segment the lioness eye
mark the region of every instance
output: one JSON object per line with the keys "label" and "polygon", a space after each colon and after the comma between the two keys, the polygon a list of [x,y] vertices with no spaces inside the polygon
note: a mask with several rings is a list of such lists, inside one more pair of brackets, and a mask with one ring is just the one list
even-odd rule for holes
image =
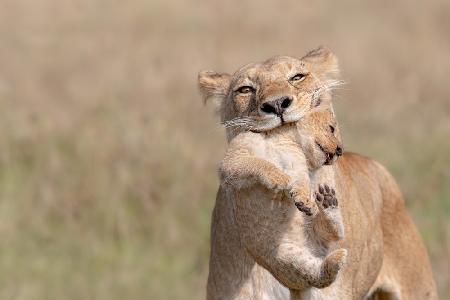
{"label": "lioness eye", "polygon": [[336,132],[335,131],[335,127],[334,127],[330,125],[329,127],[332,133]]}
{"label": "lioness eye", "polygon": [[289,80],[294,81],[301,81],[307,76],[304,74],[299,74],[301,73],[297,74],[290,78],[292,79]]}
{"label": "lioness eye", "polygon": [[254,88],[250,86],[243,86],[241,87],[236,91],[242,94],[246,94],[251,93],[254,91]]}

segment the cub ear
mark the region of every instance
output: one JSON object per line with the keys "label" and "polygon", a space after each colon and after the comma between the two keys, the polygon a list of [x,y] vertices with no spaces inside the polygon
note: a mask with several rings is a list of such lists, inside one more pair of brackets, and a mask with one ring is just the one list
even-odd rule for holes
{"label": "cub ear", "polygon": [[328,47],[324,46],[319,46],[318,48],[311,51],[304,56],[301,60],[305,62],[312,71],[317,73],[326,77],[330,75],[338,75],[339,71],[338,64],[338,60],[337,58]]}
{"label": "cub ear", "polygon": [[202,94],[205,104],[209,99],[217,100],[221,100],[227,96],[230,84],[231,78],[230,74],[222,73],[218,73],[211,71],[201,71],[198,75],[198,80],[199,88]]}

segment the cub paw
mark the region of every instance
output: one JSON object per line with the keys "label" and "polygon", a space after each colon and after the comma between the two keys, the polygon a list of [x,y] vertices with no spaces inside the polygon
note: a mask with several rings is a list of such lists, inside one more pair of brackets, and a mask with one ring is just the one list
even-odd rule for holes
{"label": "cub paw", "polygon": [[323,265],[325,273],[333,278],[335,278],[337,274],[344,265],[346,261],[347,255],[347,250],[342,248],[336,250],[331,253],[325,258],[324,265]]}
{"label": "cub paw", "polygon": [[304,213],[308,216],[312,216],[316,214],[317,212],[317,205],[311,200],[309,195],[301,192],[301,190],[294,188],[289,191],[290,198],[294,200],[295,205],[299,211]]}
{"label": "cub paw", "polygon": [[322,263],[320,272],[320,276],[313,282],[311,282],[311,285],[318,288],[323,288],[328,286],[332,284],[336,279],[340,270],[342,269],[346,262],[347,250],[342,248],[334,251],[327,255]]}
{"label": "cub paw", "polygon": [[336,197],[336,194],[334,189],[329,187],[327,184],[322,185],[324,186],[320,185],[319,184],[318,191],[316,191],[316,202],[318,206],[324,209],[330,208],[334,208],[338,207],[338,201]]}
{"label": "cub paw", "polygon": [[290,188],[290,184],[291,178],[286,174],[282,172],[274,172],[267,175],[262,178],[262,184],[269,189],[274,190],[280,191],[287,190]]}

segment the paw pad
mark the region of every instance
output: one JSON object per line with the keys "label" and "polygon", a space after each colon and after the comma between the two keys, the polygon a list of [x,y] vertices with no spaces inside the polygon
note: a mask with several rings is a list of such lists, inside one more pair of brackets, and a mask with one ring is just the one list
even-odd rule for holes
{"label": "paw pad", "polygon": [[319,186],[318,192],[316,194],[316,201],[324,208],[334,208],[338,206],[338,201],[335,195],[335,190],[329,187],[328,185],[324,184],[324,186],[320,185]]}
{"label": "paw pad", "polygon": [[303,202],[295,202],[295,206],[296,206],[298,210],[304,213],[309,216],[312,216],[312,213],[311,208],[307,207]]}

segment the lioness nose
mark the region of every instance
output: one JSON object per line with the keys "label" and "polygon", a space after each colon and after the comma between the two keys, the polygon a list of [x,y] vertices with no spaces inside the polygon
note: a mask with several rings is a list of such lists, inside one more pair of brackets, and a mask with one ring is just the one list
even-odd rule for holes
{"label": "lioness nose", "polygon": [[339,145],[336,149],[336,154],[337,156],[341,156],[343,154],[343,150]]}
{"label": "lioness nose", "polygon": [[269,101],[266,102],[261,105],[261,110],[266,113],[271,114],[275,114],[279,116],[280,116],[284,113],[285,109],[289,107],[290,106],[292,102],[292,98],[287,96],[283,96],[275,100]]}

